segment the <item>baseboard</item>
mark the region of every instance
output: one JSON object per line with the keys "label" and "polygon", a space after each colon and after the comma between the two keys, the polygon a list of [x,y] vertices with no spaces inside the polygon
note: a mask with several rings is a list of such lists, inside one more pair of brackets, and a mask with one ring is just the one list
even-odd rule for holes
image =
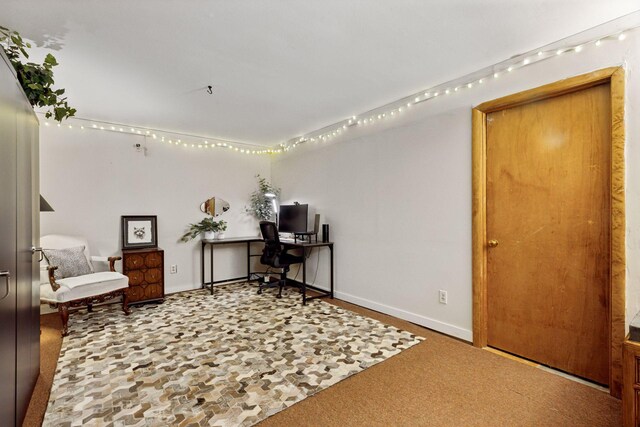
{"label": "baseboard", "polygon": [[[336,291],[333,295],[339,299],[367,308],[400,318],[425,327],[463,340],[471,343],[473,339],[472,331],[465,329],[443,322],[421,315],[390,306],[342,292]],[[175,288],[165,293],[168,294],[200,289],[199,285],[195,287],[192,285],[187,285],[186,287]],[[329,291],[328,286],[318,286],[313,283],[308,283],[318,288]],[[223,283],[216,286],[247,281],[243,279],[234,282]]]}
{"label": "baseboard", "polygon": [[[316,290],[321,290],[326,292],[330,292],[330,288],[329,287],[321,286],[316,286],[315,283],[311,282],[307,282],[308,291],[309,290],[313,291],[314,289],[311,288],[316,288]],[[302,285],[302,281],[293,279],[287,279],[290,281],[300,286]]]}
{"label": "baseboard", "polygon": [[428,328],[472,343],[472,331],[468,330],[443,322],[431,318],[379,303],[342,292],[334,292],[336,298],[367,308],[400,318]]}
{"label": "baseboard", "polygon": [[[195,285],[191,284],[187,284],[185,285],[172,287],[170,290],[165,288],[165,295],[168,295],[188,291],[192,291],[196,290],[203,289],[200,284]],[[238,280],[215,284],[214,287],[222,286],[230,284],[237,283],[246,282],[246,279],[238,279]]]}

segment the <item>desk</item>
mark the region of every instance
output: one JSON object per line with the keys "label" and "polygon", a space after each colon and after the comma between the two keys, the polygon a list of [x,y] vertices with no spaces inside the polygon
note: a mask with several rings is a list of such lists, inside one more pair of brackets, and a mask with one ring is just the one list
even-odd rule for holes
{"label": "desk", "polygon": [[[201,284],[202,288],[210,287],[211,296],[214,292],[214,284],[246,279],[247,281],[251,280],[251,257],[260,255],[251,255],[251,243],[259,242],[263,242],[263,239],[255,236],[251,237],[236,237],[213,240],[207,240],[203,239],[201,242]],[[239,277],[214,281],[214,247],[221,245],[232,245],[235,244],[246,244],[247,260],[247,275]],[[209,246],[210,254],[210,280],[208,282],[205,277],[205,250],[207,246]]]}
{"label": "desk", "polygon": [[[333,255],[334,249],[334,242],[312,242],[281,240],[281,244],[285,247],[291,249],[303,249],[303,261],[302,265],[303,277],[301,285],[303,297],[303,305],[306,305],[306,301],[318,298],[329,297],[333,299],[334,287],[334,259]],[[326,291],[315,286],[306,285],[306,269],[307,249],[319,248],[326,247],[330,249],[330,291]],[[312,289],[321,294],[310,298],[306,296],[306,289],[308,288]]]}
{"label": "desk", "polygon": [[[215,284],[246,279],[247,281],[251,281],[251,258],[260,256],[262,254],[251,254],[251,243],[263,242],[263,239],[258,237],[235,237],[215,240],[201,240],[201,284],[202,288],[209,288],[213,296]],[[302,289],[303,299],[303,306],[309,300],[325,297],[333,298],[334,288],[334,242],[309,242],[289,240],[281,240],[281,244],[288,249],[302,249],[303,253],[302,274],[303,272],[302,283],[295,281]],[[247,257],[247,275],[239,277],[214,281],[214,247],[220,245],[230,245],[232,244],[245,244]],[[330,291],[326,291],[315,286],[306,285],[306,269],[307,249],[327,247],[330,251]],[[209,246],[210,278],[212,280],[207,281],[205,275],[205,251],[207,246]],[[307,297],[306,292],[307,287],[321,294],[311,297]]]}

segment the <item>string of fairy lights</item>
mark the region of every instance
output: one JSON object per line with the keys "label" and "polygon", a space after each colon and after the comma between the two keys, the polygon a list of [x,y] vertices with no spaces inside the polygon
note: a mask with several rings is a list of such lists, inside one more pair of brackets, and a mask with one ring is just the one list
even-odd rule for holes
{"label": "string of fairy lights", "polygon": [[572,53],[577,54],[588,48],[599,48],[607,42],[623,42],[627,37],[627,33],[638,29],[640,27],[636,26],[601,37],[594,38],[584,42],[559,48],[532,51],[484,69],[491,71],[485,74],[471,73],[452,81],[438,85],[368,111],[359,115],[350,117],[325,127],[291,139],[278,145],[285,152],[296,148],[305,143],[326,143],[338,137],[351,128],[370,126],[378,122],[390,120],[407,112],[415,105],[426,101],[430,101],[477,87],[508,74],[541,61]]}
{"label": "string of fairy lights", "polygon": [[458,79],[429,88],[376,108],[364,113],[350,117],[325,127],[288,140],[270,147],[210,137],[205,137],[175,132],[79,118],[73,118],[62,124],[44,120],[45,126],[55,126],[59,128],[113,132],[139,136],[156,143],[201,150],[224,149],[247,155],[271,155],[286,152],[306,143],[325,143],[333,140],[353,128],[369,127],[377,123],[395,118],[405,114],[415,105],[479,87],[524,67],[546,60],[568,54],[578,54],[586,49],[597,48],[608,42],[623,42],[629,32],[637,30],[639,25],[606,36],[594,38],[581,43],[559,48],[537,50],[523,54],[484,69],[485,73],[479,72],[471,73]]}
{"label": "string of fairy lights", "polygon": [[172,145],[177,147],[192,148],[203,150],[210,149],[225,149],[237,152],[241,154],[252,154],[257,155],[272,154],[282,152],[282,148],[266,148],[263,146],[234,141],[219,139],[221,138],[210,138],[177,132],[167,131],[143,127],[134,127],[127,125],[117,123],[79,118],[74,117],[67,120],[65,124],[55,123],[49,120],[44,119],[44,125],[71,130],[90,131],[102,131],[119,133],[143,137],[148,140],[162,144]]}

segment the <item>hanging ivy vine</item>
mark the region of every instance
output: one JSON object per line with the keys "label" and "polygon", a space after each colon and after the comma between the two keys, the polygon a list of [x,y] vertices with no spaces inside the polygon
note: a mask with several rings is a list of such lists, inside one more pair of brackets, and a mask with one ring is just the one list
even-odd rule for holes
{"label": "hanging ivy vine", "polygon": [[52,54],[47,54],[42,64],[26,61],[29,57],[27,49],[31,49],[31,44],[24,41],[18,32],[0,26],[0,44],[3,48],[8,58],[16,71],[18,79],[29,101],[32,106],[42,107],[46,109],[45,118],[53,117],[58,122],[75,115],[76,109],[69,106],[66,97],[63,97],[66,89],[54,89],[53,67],[59,65],[56,59]]}

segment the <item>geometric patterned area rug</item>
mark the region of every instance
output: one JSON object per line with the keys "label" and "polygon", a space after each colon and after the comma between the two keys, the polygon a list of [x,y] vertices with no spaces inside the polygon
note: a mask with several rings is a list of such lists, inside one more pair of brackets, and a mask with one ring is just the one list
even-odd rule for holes
{"label": "geometric patterned area rug", "polygon": [[217,287],[215,297],[204,290],[169,295],[163,304],[133,307],[131,316],[124,316],[118,304],[96,307],[93,313],[77,312],[70,316],[68,336],[64,338],[43,426],[82,426],[86,425],[145,426],[190,425],[197,426],[245,426],[252,425],[342,380],[419,343],[423,338],[417,336],[317,299],[303,306],[297,288],[287,288],[282,299],[275,299],[276,289],[266,290],[261,296],[256,293],[257,286],[247,282]]}

